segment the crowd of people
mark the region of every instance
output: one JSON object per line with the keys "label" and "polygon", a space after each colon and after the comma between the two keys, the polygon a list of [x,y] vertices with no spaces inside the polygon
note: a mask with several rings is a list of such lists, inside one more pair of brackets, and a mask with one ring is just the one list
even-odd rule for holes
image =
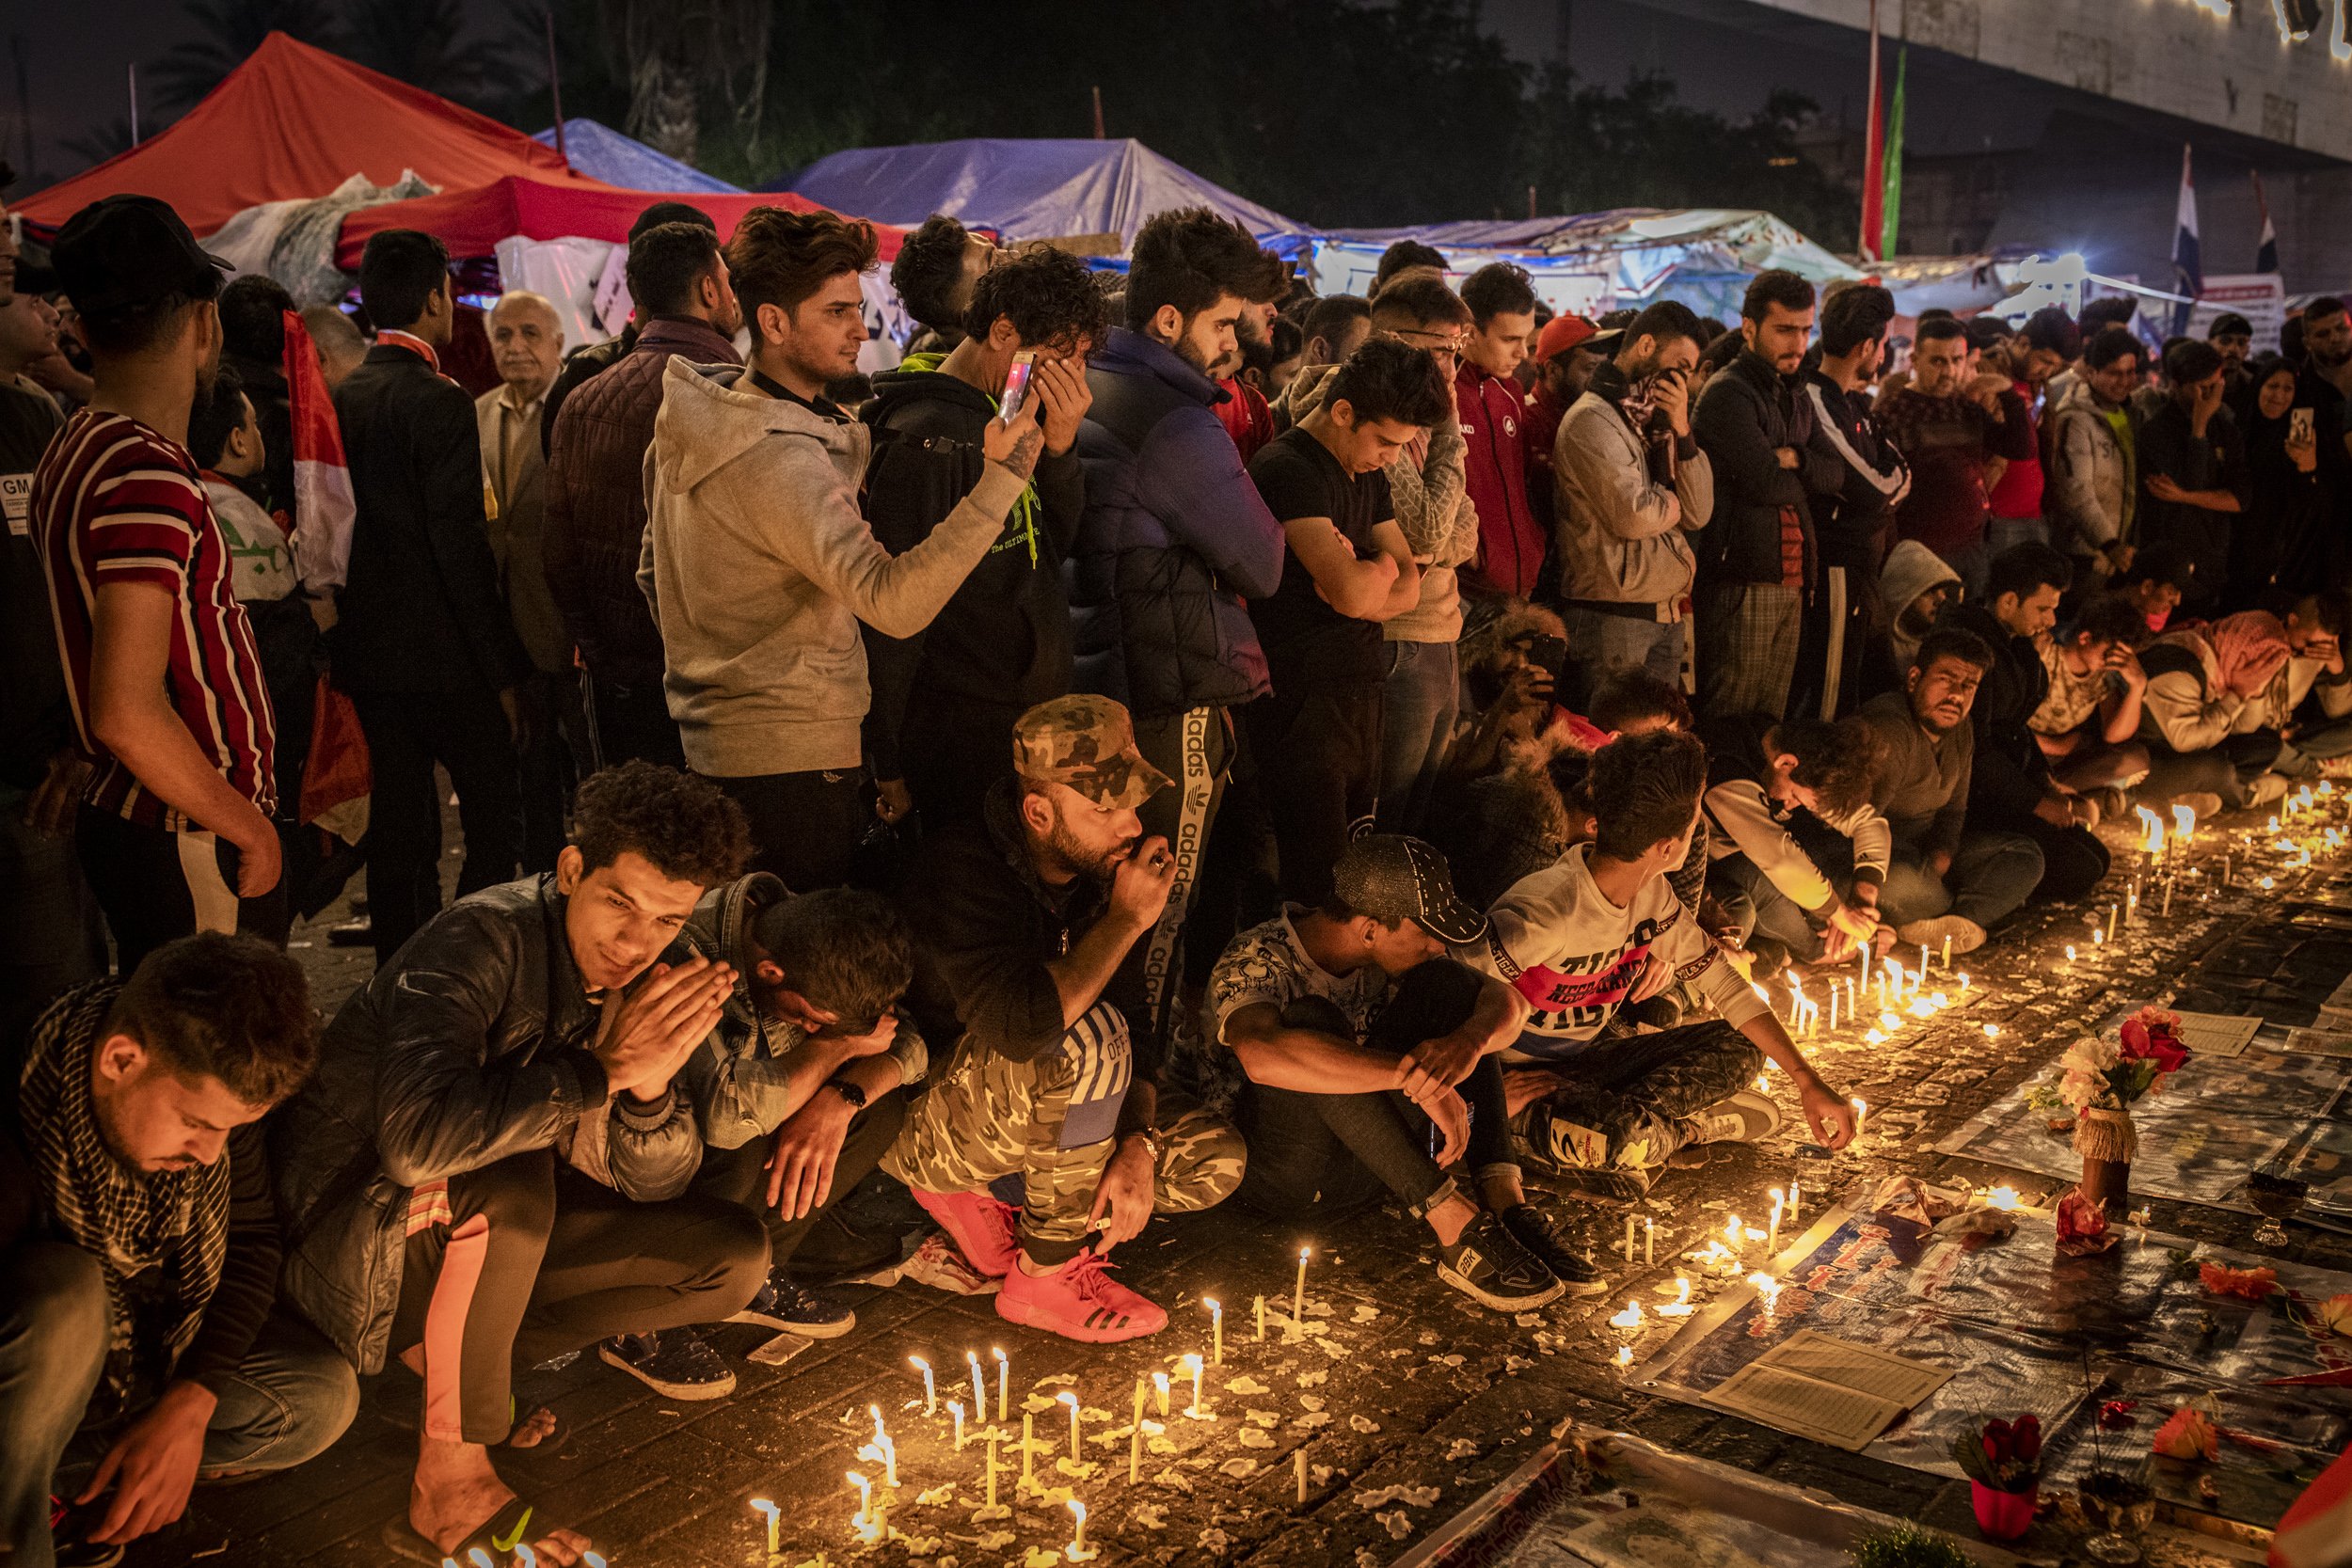
{"label": "crowd of people", "polygon": [[[845,1201],[879,1171],[936,1222],[927,1279],[993,1294],[1005,1321],[1095,1343],[1152,1334],[1168,1314],[1108,1271],[1153,1215],[1234,1206],[1289,1223],[1391,1202],[1432,1232],[1439,1279],[1498,1313],[1605,1288],[1552,1196],[1617,1202],[1780,1119],[1757,1075],[1773,1063],[1824,1147],[1852,1137],[1850,1102],[1806,1061],[1753,982],[1897,941],[1967,953],[2027,902],[2078,898],[2108,873],[2096,825],[2133,804],[2256,807],[2352,754],[2342,524],[2352,497],[2352,318],[2331,298],[2303,308],[2285,355],[2251,358],[2242,319],[2149,354],[2122,306],[1915,323],[1903,358],[1887,290],[1762,273],[1729,328],[1668,299],[1597,320],[1551,313],[1507,263],[1452,281],[1434,249],[1392,246],[1367,298],[1315,298],[1239,225],[1198,208],[1153,216],[1120,275],[934,218],[904,238],[890,278],[925,333],[895,371],[857,375],[874,230],[829,214],[755,209],[727,241],[691,206],[649,207],[628,244],[628,330],[573,345],[549,301],[517,291],[473,313],[434,236],[392,230],[367,242],[351,314],[223,272],[165,202],[133,196],[77,213],[39,261],[0,263],[0,495],[8,501],[2,1024],[9,1046],[0,1238],[17,1291],[0,1311],[0,1556],[99,1564],[182,1513],[193,1484],[303,1464],[351,1421],[362,1375],[412,1388],[419,1461],[389,1549],[410,1560],[576,1562],[588,1544],[515,1495],[493,1456],[560,1438],[516,1376],[586,1351],[675,1400],[724,1398],[735,1374],[701,1326],[737,1321],[817,1338],[855,1328],[824,1282],[903,1259]],[[373,977],[320,1026],[286,935],[362,862]],[[370,769],[364,829],[305,805],[347,709]],[[464,859],[445,905],[441,775],[455,793]],[[478,397],[444,372],[463,354],[496,369]]]}

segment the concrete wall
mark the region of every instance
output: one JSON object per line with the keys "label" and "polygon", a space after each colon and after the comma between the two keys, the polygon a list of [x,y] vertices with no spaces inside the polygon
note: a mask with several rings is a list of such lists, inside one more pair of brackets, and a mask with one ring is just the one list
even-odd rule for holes
{"label": "concrete wall", "polygon": [[[2219,18],[2196,0],[1879,0],[1882,34],[2058,86],[2336,159],[2352,160],[2352,60],[2331,58],[2331,36],[2346,0],[2323,0],[2320,26],[2300,43],[2280,40],[2270,0],[2237,0],[2232,16]],[[1740,0],[1809,21],[1867,31],[1870,0]],[[1670,9],[1692,1],[1662,0]]]}

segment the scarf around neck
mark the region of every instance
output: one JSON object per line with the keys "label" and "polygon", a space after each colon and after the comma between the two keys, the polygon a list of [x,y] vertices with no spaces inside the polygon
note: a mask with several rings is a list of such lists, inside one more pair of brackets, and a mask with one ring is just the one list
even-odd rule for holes
{"label": "scarf around neck", "polygon": [[[20,1116],[37,1180],[66,1238],[102,1261],[109,1310],[109,1347],[102,1382],[119,1404],[144,1359],[151,1362],[160,1349],[160,1375],[167,1376],[194,1338],[225,1264],[230,1197],[229,1161],[152,1174],[131,1170],[109,1151],[100,1128],[91,1085],[94,1053],[119,985],[97,980],[65,992],[42,1013],[32,1028],[20,1084]],[[165,1344],[139,1346],[126,1285],[160,1264]]]}

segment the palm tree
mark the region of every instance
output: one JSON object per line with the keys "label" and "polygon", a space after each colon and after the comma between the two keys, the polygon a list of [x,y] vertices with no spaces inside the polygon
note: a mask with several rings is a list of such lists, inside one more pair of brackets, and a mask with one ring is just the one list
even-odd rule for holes
{"label": "palm tree", "polygon": [[447,98],[480,106],[505,85],[494,85],[479,49],[460,44],[459,36],[469,24],[461,0],[351,0],[349,51],[353,58],[373,70]]}
{"label": "palm tree", "polygon": [[174,47],[151,70],[157,106],[168,112],[187,109],[206,95],[256,51],[271,31],[281,31],[300,40],[328,48],[337,45],[340,31],[333,14],[321,0],[187,0],[186,9],[204,36]]}

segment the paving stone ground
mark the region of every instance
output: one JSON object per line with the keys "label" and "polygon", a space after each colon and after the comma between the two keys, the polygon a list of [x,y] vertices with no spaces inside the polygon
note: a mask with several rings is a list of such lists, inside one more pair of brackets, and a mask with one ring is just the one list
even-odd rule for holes
{"label": "paving stone ground", "polygon": [[[2188,893],[2094,951],[2086,920],[2117,896],[2137,852],[2118,852],[2119,876],[2082,908],[2035,911],[1967,960],[1969,1004],[1873,1047],[1849,1028],[1806,1043],[1827,1078],[1871,1106],[1859,1147],[1829,1159],[1806,1158],[1793,1094],[1779,1095],[1789,1120],[1766,1147],[1718,1148],[1705,1168],[1672,1174],[1642,1208],[1659,1226],[1656,1270],[1612,1269],[1612,1294],[1513,1319],[1486,1312],[1437,1282],[1425,1230],[1390,1212],[1318,1236],[1229,1211],[1159,1224],[1118,1255],[1122,1279],[1169,1308],[1168,1331],[1124,1346],[1076,1346],[1003,1324],[988,1297],[959,1298],[914,1284],[853,1291],[859,1328],[774,1369],[742,1361],[765,1332],[723,1326],[712,1337],[740,1372],[733,1397],[706,1404],[665,1401],[590,1356],[562,1373],[527,1379],[517,1397],[553,1405],[569,1433],[560,1451],[501,1458],[501,1469],[549,1523],[584,1529],[617,1568],[771,1568],[752,1497],[779,1503],[784,1552],[775,1564],[1024,1563],[1025,1551],[1068,1542],[1068,1513],[1025,1504],[1007,1526],[974,1527],[983,1450],[953,1450],[945,1418],[925,1421],[910,1354],[928,1357],[951,1399],[968,1350],[1009,1352],[1016,1409],[1035,1379],[1070,1378],[1097,1431],[1124,1426],[1136,1377],[1211,1346],[1204,1294],[1224,1303],[1226,1363],[1206,1377],[1216,1420],[1169,1419],[1173,1453],[1146,1455],[1145,1485],[1126,1484],[1126,1445],[1090,1445],[1103,1473],[1075,1482],[1102,1563],[1357,1564],[1390,1561],[1536,1451],[1562,1418],[1622,1430],[1877,1510],[1971,1533],[1965,1487],[1623,1387],[1606,1315],[1677,1270],[1677,1256],[1731,1211],[1760,1217],[1769,1187],[1800,1180],[1810,1199],[1862,1198],[1890,1171],[1980,1180],[1992,1170],[1934,1154],[1935,1141],[2007,1092],[2127,998],[2306,1022],[2352,965],[2352,938],[2289,925],[2284,900],[2336,870],[2331,855],[2264,890],[2241,842],[2230,890]],[[378,1528],[405,1508],[415,1386],[398,1371],[370,1386],[356,1426],[326,1457],[294,1474],[199,1495],[187,1522],[133,1551],[131,1568],[216,1559],[242,1568],[389,1563]],[[889,1523],[914,1540],[860,1549],[850,1529],[856,1448],[870,1435],[869,1402],[882,1405],[897,1440],[901,1489]],[[1310,1321],[1327,1329],[1304,1343],[1254,1342],[1251,1302],[1288,1300],[1299,1245],[1311,1243]],[[325,1007],[365,980],[368,955],[325,945],[339,908],[295,934]],[[2250,1219],[2156,1200],[2153,1227],[2188,1238],[2244,1243]],[[1579,1243],[1607,1260],[1627,1211],[1565,1198],[1557,1207]],[[2347,1239],[2296,1225],[2286,1255],[2319,1266],[2352,1268]],[[1057,1404],[1036,1421],[1049,1465],[1065,1451],[1068,1415]],[[1293,1455],[1302,1448],[1311,1467],[1308,1499],[1297,1501]],[[917,1493],[952,1481],[952,1505],[917,1506]],[[1391,1486],[1422,1489],[1370,1507],[1359,1499]],[[2031,1196],[2053,1183],[2006,1175]]]}

